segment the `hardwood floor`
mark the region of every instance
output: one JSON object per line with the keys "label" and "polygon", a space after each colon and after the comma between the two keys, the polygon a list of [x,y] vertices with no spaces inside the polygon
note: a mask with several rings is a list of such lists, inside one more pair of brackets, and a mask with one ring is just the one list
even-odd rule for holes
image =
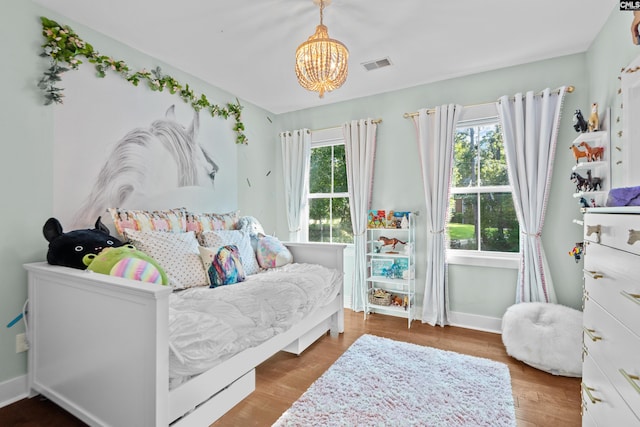
{"label": "hardwood floor", "polygon": [[[270,426],[323,372],[327,370],[344,351],[361,335],[367,333],[394,339],[491,359],[507,364],[510,370],[518,427],[572,427],[581,425],[580,404],[580,379],[555,376],[535,369],[508,356],[505,351],[500,335],[454,327],[440,328],[413,322],[411,329],[407,329],[405,319],[375,314],[364,320],[363,314],[345,310],[346,332],[336,339],[326,335],[315,343],[300,356],[280,352],[257,368],[256,391],[211,426]],[[19,401],[0,410],[0,426],[78,426],[85,425],[47,400],[35,398]]]}

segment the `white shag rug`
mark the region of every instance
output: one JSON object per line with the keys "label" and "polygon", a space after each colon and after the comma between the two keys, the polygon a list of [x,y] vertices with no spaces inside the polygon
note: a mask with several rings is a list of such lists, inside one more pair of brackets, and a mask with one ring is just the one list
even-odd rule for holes
{"label": "white shag rug", "polygon": [[490,360],[364,334],[275,422],[274,426],[412,426],[448,427],[459,426],[515,427],[516,423],[510,376],[507,365]]}

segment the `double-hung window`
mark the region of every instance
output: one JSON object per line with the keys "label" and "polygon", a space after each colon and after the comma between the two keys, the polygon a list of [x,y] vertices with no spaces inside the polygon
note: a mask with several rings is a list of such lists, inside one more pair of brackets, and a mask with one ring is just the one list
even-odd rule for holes
{"label": "double-hung window", "polygon": [[341,128],[317,131],[312,132],[308,204],[308,241],[338,243],[353,243],[353,236],[350,212],[346,170],[345,145]]}
{"label": "double-hung window", "polygon": [[448,256],[449,262],[469,264],[491,265],[490,259],[498,260],[495,266],[502,266],[500,260],[517,259],[514,255],[519,252],[519,244],[520,232],[512,197],[512,188],[509,181],[503,141],[497,116],[459,122],[454,141],[454,154],[449,211],[449,221],[447,227],[449,247]]}

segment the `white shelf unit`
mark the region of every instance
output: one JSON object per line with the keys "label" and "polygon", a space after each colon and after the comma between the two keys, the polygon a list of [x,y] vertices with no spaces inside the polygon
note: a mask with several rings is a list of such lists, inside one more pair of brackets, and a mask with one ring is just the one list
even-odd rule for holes
{"label": "white shelf unit", "polygon": [[[408,213],[408,228],[367,228],[367,292],[365,318],[371,313],[377,313],[398,316],[407,318],[409,328],[416,317],[415,296],[415,213]],[[392,303],[388,305],[372,301],[372,296],[376,290],[382,290],[390,294]],[[381,237],[398,240],[405,243],[397,243],[395,249],[390,245],[384,246]],[[393,301],[401,302],[395,305]],[[401,270],[402,274],[397,274]]]}
{"label": "white shelf unit", "polygon": [[606,199],[611,185],[610,160],[610,142],[609,131],[602,131],[581,133],[573,140],[572,145],[584,151],[584,147],[580,147],[580,143],[584,142],[592,148],[603,148],[602,159],[595,161],[588,161],[582,157],[572,168],[572,173],[575,173],[583,179],[588,179],[589,172],[592,178],[600,178],[601,182],[601,186],[596,191],[587,189],[579,190],[577,187],[573,197],[578,199],[583,198],[586,200],[590,207],[600,207],[605,206]]}

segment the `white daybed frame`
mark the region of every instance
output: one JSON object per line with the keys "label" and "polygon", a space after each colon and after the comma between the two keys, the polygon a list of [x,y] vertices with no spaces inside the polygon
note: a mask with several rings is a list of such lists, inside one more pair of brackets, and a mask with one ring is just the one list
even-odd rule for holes
{"label": "white daybed frame", "polygon": [[[167,287],[41,263],[25,264],[29,278],[29,358],[28,381],[31,397],[40,393],[88,424],[119,427],[123,426],[210,425],[255,389],[255,367],[280,350],[288,351],[298,354],[330,329],[332,337],[344,331],[343,294],[342,289],[334,300],[291,328],[256,347],[245,350],[208,371],[169,391],[168,376],[169,343],[168,336],[168,300],[171,290]],[[343,245],[304,243],[287,243],[295,262],[321,264],[343,272]]]}

